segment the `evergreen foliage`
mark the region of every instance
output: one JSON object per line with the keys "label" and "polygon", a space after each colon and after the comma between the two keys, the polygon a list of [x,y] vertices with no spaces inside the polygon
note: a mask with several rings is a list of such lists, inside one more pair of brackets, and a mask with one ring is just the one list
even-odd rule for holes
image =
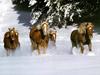
{"label": "evergreen foliage", "polygon": [[31,8],[31,14],[33,18],[34,21],[35,19],[35,23],[34,24],[36,25],[41,22],[41,21],[46,20],[50,23],[51,26],[57,26],[61,28],[63,26],[67,27],[65,26],[70,25],[74,23],[78,23],[86,21],[93,21],[93,18],[98,11],[99,9],[100,11],[100,1],[98,0],[13,0],[13,3],[18,5],[21,4],[25,4],[25,6],[27,6],[30,10]]}

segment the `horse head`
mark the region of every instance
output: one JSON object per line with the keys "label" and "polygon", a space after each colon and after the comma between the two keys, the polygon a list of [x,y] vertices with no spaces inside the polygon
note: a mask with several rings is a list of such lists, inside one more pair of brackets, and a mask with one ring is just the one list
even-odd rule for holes
{"label": "horse head", "polygon": [[47,35],[48,33],[48,22],[44,21],[46,22],[44,22],[41,24],[41,28],[43,32],[44,35]]}
{"label": "horse head", "polygon": [[93,37],[93,31],[94,27],[93,23],[89,22],[88,23],[86,27],[87,35],[88,33],[90,39],[91,38]]}
{"label": "horse head", "polygon": [[16,39],[17,36],[18,38],[18,34],[16,30],[14,29],[16,28],[8,28],[9,30],[9,34],[7,35],[11,41],[15,41]]}

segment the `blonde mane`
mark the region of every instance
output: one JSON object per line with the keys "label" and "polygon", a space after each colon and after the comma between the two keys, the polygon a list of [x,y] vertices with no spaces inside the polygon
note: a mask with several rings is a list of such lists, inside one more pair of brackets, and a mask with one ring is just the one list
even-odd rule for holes
{"label": "blonde mane", "polygon": [[85,34],[86,32],[86,28],[87,22],[83,22],[85,23],[81,23],[78,28],[78,32],[81,34]]}

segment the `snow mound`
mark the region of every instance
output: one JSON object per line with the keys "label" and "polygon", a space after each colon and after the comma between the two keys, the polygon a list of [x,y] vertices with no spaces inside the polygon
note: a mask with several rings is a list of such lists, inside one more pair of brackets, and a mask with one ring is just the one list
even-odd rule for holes
{"label": "snow mound", "polygon": [[91,56],[95,56],[95,53],[93,52],[88,52],[88,54],[86,55]]}

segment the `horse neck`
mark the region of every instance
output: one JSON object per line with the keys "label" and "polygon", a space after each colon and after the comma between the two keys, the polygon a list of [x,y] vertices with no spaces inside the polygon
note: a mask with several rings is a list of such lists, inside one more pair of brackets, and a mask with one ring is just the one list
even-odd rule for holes
{"label": "horse neck", "polygon": [[44,39],[46,35],[45,36],[42,29],[40,29],[41,34],[42,38],[43,39]]}
{"label": "horse neck", "polygon": [[86,33],[85,37],[88,39],[90,39],[89,35],[87,31],[87,30],[86,28]]}

